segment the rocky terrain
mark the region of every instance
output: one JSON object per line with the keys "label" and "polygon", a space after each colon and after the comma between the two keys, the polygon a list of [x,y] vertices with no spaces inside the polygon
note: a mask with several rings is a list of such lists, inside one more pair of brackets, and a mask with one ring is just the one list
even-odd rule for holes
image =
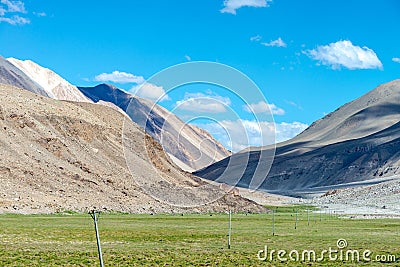
{"label": "rocky terrain", "polygon": [[[205,182],[181,170],[169,160],[158,143],[144,133],[142,129],[119,112],[104,106],[92,104],[54,100],[9,85],[0,85],[0,212],[29,213],[46,213],[70,210],[77,211],[86,211],[94,207],[98,209],[137,213],[225,211],[229,209],[251,212],[264,212],[265,208],[235,194],[226,194],[225,190],[218,186],[207,186],[207,191],[195,196],[188,193],[184,196],[188,199],[172,199],[174,203],[181,203],[181,206],[173,206],[149,196],[149,188],[139,186],[138,181],[150,181],[160,174],[168,183],[163,192],[172,198],[181,196],[175,193],[174,188],[183,184],[190,189],[205,186]],[[212,202],[201,206],[188,208],[185,204],[196,198]],[[134,174],[127,168],[135,168]],[[128,167],[125,158],[128,154]]]}
{"label": "rocky terrain", "polygon": [[[299,192],[313,188],[364,181],[375,179],[383,179],[400,173],[400,79],[378,87],[367,94],[341,107],[313,124],[298,136],[286,142],[276,145],[276,151],[274,159],[273,156],[274,147],[253,148],[233,155],[194,174],[207,179],[216,180],[231,184],[237,169],[242,169],[239,185],[245,187],[249,186],[251,179],[264,180],[260,188],[272,192],[289,195],[295,195]],[[267,177],[267,161],[273,159],[273,164]],[[227,168],[228,164],[232,165]]]}
{"label": "rocky terrain", "polygon": [[328,190],[325,194],[304,201],[321,207],[325,210],[332,210],[339,214],[358,214],[373,215],[377,214],[395,216],[399,216],[400,212],[400,176],[396,176],[389,180],[381,183],[364,186]]}
{"label": "rocky terrain", "polygon": [[207,132],[193,125],[186,124],[171,112],[149,100],[136,97],[117,88],[111,85],[102,84],[94,87],[78,87],[84,94],[94,102],[103,101],[114,103],[128,114],[131,119],[139,125],[158,142],[161,143],[164,149],[170,156],[175,163],[184,170],[191,172],[205,167],[232,154],[227,150]]}

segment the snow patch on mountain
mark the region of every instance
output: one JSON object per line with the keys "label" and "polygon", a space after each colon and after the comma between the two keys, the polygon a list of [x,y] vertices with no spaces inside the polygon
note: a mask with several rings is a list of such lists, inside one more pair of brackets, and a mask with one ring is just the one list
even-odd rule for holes
{"label": "snow patch on mountain", "polygon": [[60,100],[64,100],[80,102],[93,102],[82,93],[77,87],[72,85],[67,81],[57,74],[49,69],[43,67],[30,60],[21,60],[13,58],[8,58],[7,60],[27,75],[31,79],[43,88],[49,96],[49,97]]}

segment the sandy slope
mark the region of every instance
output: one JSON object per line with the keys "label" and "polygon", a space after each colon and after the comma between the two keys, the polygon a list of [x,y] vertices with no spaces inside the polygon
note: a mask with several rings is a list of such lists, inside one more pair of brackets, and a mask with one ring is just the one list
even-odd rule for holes
{"label": "sandy slope", "polygon": [[[204,183],[179,170],[163,153],[162,149],[135,124],[113,109],[94,104],[60,101],[36,95],[24,90],[4,85],[0,85],[0,200],[0,212],[38,213],[71,210],[82,211],[95,207],[99,209],[141,213],[146,212],[223,211],[231,208],[244,211],[265,211],[265,209],[248,200],[229,194],[211,204],[189,209],[174,207],[154,199],[148,195],[137,185],[136,180],[139,176],[150,180],[161,173],[166,180],[195,187]],[[125,133],[124,138],[129,141],[125,149],[130,151],[131,162],[137,162],[141,165],[134,165],[136,172],[133,177],[127,167],[123,150],[122,128],[125,121],[131,131]],[[211,199],[218,196],[224,195],[224,191],[214,185],[206,195],[195,196]],[[174,197],[173,187],[168,192],[168,186],[165,192]],[[148,160],[148,152],[156,156]],[[182,204],[186,199],[181,199]],[[193,196],[187,195],[189,199]]]}

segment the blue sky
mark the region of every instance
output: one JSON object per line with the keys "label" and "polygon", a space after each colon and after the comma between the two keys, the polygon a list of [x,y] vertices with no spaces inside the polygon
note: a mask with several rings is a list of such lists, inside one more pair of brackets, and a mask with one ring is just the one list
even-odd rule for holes
{"label": "blue sky", "polygon": [[[81,86],[89,86],[104,82],[111,83],[126,90],[134,91],[137,85],[165,68],[188,61],[206,61],[217,62],[234,67],[250,77],[262,91],[272,109],[278,132],[276,139],[280,141],[293,136],[306,126],[345,103],[359,97],[380,84],[400,78],[400,2],[396,0],[368,1],[356,0],[318,1],[310,0],[297,1],[279,0],[212,0],[190,1],[161,0],[103,1],[26,0],[22,1],[0,0],[0,54],[5,57],[29,59],[53,70],[73,84]],[[160,104],[171,110],[184,100],[191,101],[181,118],[194,113],[207,117],[211,113],[225,123],[224,127],[235,129],[235,119],[224,116],[224,110],[219,106],[210,106],[208,102],[194,99],[199,96],[216,99],[218,103],[235,110],[238,119],[251,123],[251,118],[245,107],[222,89],[212,85],[193,85],[167,96]],[[163,91],[162,85],[153,85],[142,91],[142,96],[153,98]],[[198,122],[221,140],[225,138],[214,124]],[[236,144],[223,143],[237,151],[247,144],[235,140]],[[255,109],[263,111],[264,103],[248,103]],[[266,144],[254,137],[249,144],[254,145]]]}

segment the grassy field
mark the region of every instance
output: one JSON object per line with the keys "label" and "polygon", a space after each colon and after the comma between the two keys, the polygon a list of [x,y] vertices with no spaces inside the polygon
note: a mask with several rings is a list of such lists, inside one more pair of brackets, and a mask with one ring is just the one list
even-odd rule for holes
{"label": "grassy field", "polygon": [[[232,248],[227,250],[228,214],[152,215],[101,214],[99,221],[100,235],[105,266],[361,266],[400,266],[400,219],[383,219],[367,220],[345,219],[311,212],[307,215],[304,207],[300,207],[297,229],[295,229],[296,207],[277,208],[274,214],[249,215],[243,214],[233,214],[232,225]],[[99,266],[93,221],[88,214],[57,214],[55,215],[0,215],[0,266]],[[256,253],[267,245],[269,250],[298,250],[301,254],[303,250],[316,250],[318,259],[322,250],[337,249],[337,240],[341,238],[347,240],[349,246],[342,251],[350,249],[362,252],[369,248],[373,253],[370,257],[373,262],[330,261],[327,254],[322,262],[304,261],[279,261],[275,253],[272,260],[259,261]],[[397,261],[391,263],[375,261],[376,255],[395,256]],[[272,219],[273,215],[275,223],[275,236],[272,235]]]}

